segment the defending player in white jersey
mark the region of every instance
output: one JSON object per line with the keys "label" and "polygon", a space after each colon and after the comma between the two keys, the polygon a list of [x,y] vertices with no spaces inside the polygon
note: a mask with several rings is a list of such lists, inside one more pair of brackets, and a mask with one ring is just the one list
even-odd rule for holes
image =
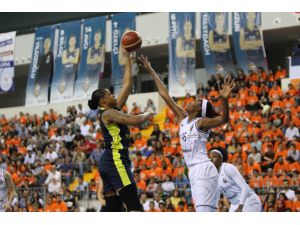
{"label": "defending player in white jersey", "polygon": [[13,200],[16,195],[15,189],[11,176],[8,172],[1,168],[0,169],[0,212],[10,211],[11,209],[11,204]]}
{"label": "defending player in white jersey", "polygon": [[196,211],[201,212],[211,212],[216,211],[219,197],[218,184],[218,171],[209,158],[207,154],[206,145],[210,129],[215,128],[229,121],[228,98],[231,92],[235,87],[235,82],[225,79],[223,88],[220,92],[220,96],[222,100],[223,113],[221,117],[215,112],[212,105],[207,100],[198,98],[193,102],[188,104],[186,111],[176,104],[173,99],[169,96],[168,91],[151,66],[147,57],[141,56],[139,59],[143,66],[152,76],[158,89],[160,95],[175,114],[180,122],[180,141],[185,161],[189,169],[189,179],[191,184],[192,196],[195,203]]}
{"label": "defending player in white jersey", "polygon": [[232,164],[226,163],[227,159],[227,151],[223,149],[219,148],[217,149],[212,149],[210,152],[210,157],[219,172],[219,179],[218,183],[219,183],[220,192],[224,194],[228,201],[231,203],[230,208],[230,212],[262,212],[262,206],[261,202],[259,198],[252,189],[250,189],[248,185],[236,167]]}

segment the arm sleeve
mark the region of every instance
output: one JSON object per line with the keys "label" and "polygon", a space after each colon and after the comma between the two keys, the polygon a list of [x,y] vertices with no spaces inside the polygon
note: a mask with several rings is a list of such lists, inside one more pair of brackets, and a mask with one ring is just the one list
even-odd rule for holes
{"label": "arm sleeve", "polygon": [[241,196],[239,204],[244,205],[246,200],[250,193],[250,189],[248,185],[235,166],[231,165],[226,167],[226,174],[228,174],[230,178],[234,181],[237,186],[241,188]]}

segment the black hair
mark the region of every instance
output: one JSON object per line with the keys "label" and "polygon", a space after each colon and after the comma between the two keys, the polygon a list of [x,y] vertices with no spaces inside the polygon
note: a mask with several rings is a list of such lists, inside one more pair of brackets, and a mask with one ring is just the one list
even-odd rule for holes
{"label": "black hair", "polygon": [[99,102],[102,97],[103,99],[106,93],[106,89],[99,89],[95,90],[92,94],[92,96],[90,100],[88,100],[88,105],[91,110],[96,110],[99,106]]}
{"label": "black hair", "polygon": [[[208,101],[207,104],[206,109],[206,113],[205,117],[209,118],[213,118],[217,116],[219,116],[219,114],[215,112],[213,105]],[[203,107],[199,113],[198,113],[197,117],[202,117],[202,115]],[[203,100],[204,102],[204,99]]]}

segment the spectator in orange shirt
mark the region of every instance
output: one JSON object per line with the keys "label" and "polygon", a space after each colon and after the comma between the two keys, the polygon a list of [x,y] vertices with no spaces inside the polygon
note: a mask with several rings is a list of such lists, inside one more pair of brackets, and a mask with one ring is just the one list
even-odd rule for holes
{"label": "spectator in orange shirt", "polygon": [[211,90],[208,95],[208,100],[215,99],[217,99],[219,96],[219,94],[214,85],[213,87],[212,85]]}
{"label": "spectator in orange shirt", "polygon": [[242,108],[246,106],[246,98],[241,98],[241,97],[238,92],[236,95],[237,102],[236,100],[236,110],[238,110],[238,111],[242,109]]}
{"label": "spectator in orange shirt", "polygon": [[130,113],[132,115],[137,115],[141,114],[140,108],[139,108],[135,102],[134,102],[132,106],[133,106]]}
{"label": "spectator in orange shirt", "polygon": [[128,112],[128,108],[126,103],[122,108],[123,109],[121,109],[123,113],[127,114]]}
{"label": "spectator in orange shirt", "polygon": [[300,164],[297,160],[296,162],[292,157],[287,157],[286,160],[289,165],[289,168],[291,172],[293,172],[300,173]]}
{"label": "spectator in orange shirt", "polygon": [[225,135],[225,142],[228,146],[229,145],[232,143],[232,139],[235,135],[234,136],[234,132],[231,125],[229,124],[227,127]]}
{"label": "spectator in orange shirt", "polygon": [[183,201],[179,201],[181,202],[178,202],[178,206],[176,208],[176,212],[187,212],[187,209],[185,203]]}
{"label": "spectator in orange shirt", "polygon": [[53,202],[52,197],[48,196],[47,198],[47,202],[45,208],[45,212],[54,212],[54,210],[53,206],[54,206]]}
{"label": "spectator in orange shirt", "polygon": [[279,135],[280,136],[284,136],[283,132],[274,125],[272,125],[272,135],[273,141],[276,141]]}
{"label": "spectator in orange shirt", "polygon": [[243,151],[242,152],[242,148],[239,144],[237,147],[237,152],[233,155],[232,162],[233,163],[235,163],[237,161],[238,157],[241,157],[243,162],[246,162],[247,160],[247,153]]}
{"label": "spectator in orange shirt", "polygon": [[246,175],[249,177],[251,177],[253,175],[253,171],[256,170],[260,173],[261,173],[261,168],[259,164],[254,162],[253,158],[251,156],[248,160],[248,163],[246,171]]}
{"label": "spectator in orange shirt", "polygon": [[288,91],[287,90],[286,94],[289,93],[290,96],[293,97],[297,94],[297,91],[293,85],[294,84],[289,83],[288,86]]}
{"label": "spectator in orange shirt", "polygon": [[56,201],[54,205],[53,204],[53,208],[54,212],[66,212],[68,211],[66,203],[62,200],[61,195],[57,194],[59,195],[56,195]]}
{"label": "spectator in orange shirt", "polygon": [[160,210],[155,208],[155,206],[154,201],[150,201],[149,206],[150,209],[145,212],[160,212]]}
{"label": "spectator in orange shirt", "polygon": [[289,93],[286,93],[284,100],[282,102],[282,106],[286,109],[291,109],[295,103],[295,101],[293,97],[292,99]]}
{"label": "spectator in orange shirt", "polygon": [[262,178],[263,177],[259,176],[259,173],[257,169],[254,169],[253,172],[253,176],[251,176],[249,184],[251,188],[257,189],[262,187]]}
{"label": "spectator in orange shirt", "polygon": [[142,168],[140,167],[144,164],[145,166],[147,163],[146,158],[145,160],[142,156],[142,153],[140,152],[136,152],[136,157],[133,161],[134,167],[136,169]]}
{"label": "spectator in orange shirt", "polygon": [[213,144],[213,147],[216,148],[220,147],[224,149],[226,148],[226,146],[225,142],[221,140],[220,135],[216,135],[215,138],[215,140]]}
{"label": "spectator in orange shirt", "polygon": [[256,73],[252,70],[248,70],[248,75],[247,80],[248,82],[255,81],[257,82],[258,81],[258,77]]}
{"label": "spectator in orange shirt", "polygon": [[275,80],[280,82],[281,80],[282,79],[286,77],[287,75],[287,73],[285,69],[283,69],[279,64],[277,67],[277,70],[275,74]]}
{"label": "spectator in orange shirt", "polygon": [[251,90],[249,91],[249,95],[246,99],[246,107],[248,111],[255,111],[259,109],[260,108],[259,104],[259,100],[257,96],[256,95],[253,90]]}
{"label": "spectator in orange shirt", "polygon": [[189,94],[191,93],[186,93],[186,96],[183,102],[183,108],[186,109],[187,104],[194,101],[194,98]]}
{"label": "spectator in orange shirt", "polygon": [[149,184],[148,184],[146,189],[147,193],[152,193],[156,191],[157,191],[158,185],[154,178],[152,178],[154,177],[150,178],[150,180]]}
{"label": "spectator in orange shirt", "polygon": [[269,93],[269,99],[272,103],[275,99],[276,98],[278,98],[279,99],[282,95],[283,94],[281,88],[276,84],[278,83],[273,83],[273,87],[271,89]]}
{"label": "spectator in orange shirt", "polygon": [[270,145],[267,146],[267,150],[264,154],[263,152],[263,158],[262,165],[263,169],[271,167],[273,167],[273,166],[275,162],[275,155],[274,151]]}
{"label": "spectator in orange shirt", "polygon": [[275,154],[275,160],[278,160],[279,157],[281,157],[285,160],[287,157],[288,153],[286,149],[284,147],[282,142],[279,143],[277,148],[275,148],[276,153]]}
{"label": "spectator in orange shirt", "polygon": [[146,183],[144,180],[140,179],[140,174],[138,172],[134,172],[134,179],[136,183],[138,189],[138,193],[140,193],[146,191],[147,184]]}
{"label": "spectator in orange shirt", "polygon": [[274,166],[274,172],[276,175],[281,174],[283,170],[287,172],[289,172],[289,165],[285,162],[284,161],[282,156],[279,156],[277,161]]}
{"label": "spectator in orange shirt", "polygon": [[135,146],[134,150],[137,151],[142,151],[142,152],[147,149],[147,141],[142,137],[141,133],[137,133],[136,136],[136,138],[134,144],[134,148]]}
{"label": "spectator in orange shirt", "polygon": [[268,188],[268,189],[273,187],[273,188],[278,186],[278,180],[277,175],[276,177],[273,173],[273,169],[272,168],[268,168],[268,170],[267,175],[263,178],[262,183],[262,187],[264,188]]}

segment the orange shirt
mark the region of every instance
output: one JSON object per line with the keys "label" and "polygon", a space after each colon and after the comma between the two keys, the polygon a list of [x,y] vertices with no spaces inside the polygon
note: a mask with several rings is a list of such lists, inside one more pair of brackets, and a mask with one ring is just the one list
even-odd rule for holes
{"label": "orange shirt", "polygon": [[249,177],[250,176],[253,174],[253,170],[257,170],[259,173],[260,175],[261,171],[261,168],[259,164],[258,163],[254,163],[252,166],[248,164],[247,166],[246,173]]}
{"label": "orange shirt", "polygon": [[288,99],[284,99],[282,102],[283,107],[286,108],[290,108],[288,109],[292,108],[293,104],[294,106],[295,100],[292,98],[291,97],[288,101]]}
{"label": "orange shirt", "polygon": [[142,138],[141,140],[135,140],[134,145],[137,149],[137,150],[141,150],[142,147],[147,146],[147,144],[146,140]]}
{"label": "orange shirt", "polygon": [[239,91],[240,99],[244,99],[245,100],[248,96],[248,90],[247,89],[243,90],[242,89]]}
{"label": "orange shirt", "polygon": [[183,174],[184,172],[185,167],[184,169],[184,167],[180,167],[178,168],[174,168],[174,170],[172,176],[174,178],[178,176],[179,174]]}
{"label": "orange shirt", "polygon": [[294,201],[292,207],[292,211],[295,212],[300,212],[300,201]]}
{"label": "orange shirt", "polygon": [[242,150],[245,152],[249,153],[251,151],[251,147],[252,147],[250,143],[246,143],[242,145]]}
{"label": "orange shirt", "polygon": [[275,78],[276,80],[281,79],[286,77],[287,73],[285,69],[280,70],[282,71],[276,71],[275,76]]}
{"label": "orange shirt", "polygon": [[218,141],[220,142],[215,142],[213,143],[213,147],[216,148],[220,147],[224,149],[226,148],[226,145],[224,141]]}
{"label": "orange shirt", "polygon": [[140,168],[141,168],[141,165],[144,165],[142,164],[147,165],[147,160],[143,158],[141,160],[135,159],[134,162],[134,168],[137,168],[135,169]]}
{"label": "orange shirt", "polygon": [[252,122],[261,123],[262,121],[262,119],[260,115],[254,116],[254,115],[250,117],[250,119]]}
{"label": "orange shirt", "polygon": [[231,105],[235,106],[237,101],[237,99],[235,98],[229,98],[228,101],[229,105]]}
{"label": "orange shirt", "polygon": [[289,166],[288,164],[284,162],[283,164],[279,164],[279,162],[277,162],[276,164],[275,162],[274,169],[274,173],[277,174],[282,173],[283,170],[287,172],[289,171]]}
{"label": "orange shirt", "polygon": [[164,147],[163,149],[164,155],[175,155],[176,151],[176,149],[174,147],[170,146],[168,147]]}
{"label": "orange shirt", "polygon": [[275,159],[276,161],[278,157],[282,156],[284,160],[285,158],[286,160],[287,154],[288,156],[288,151],[285,149],[281,151],[277,151],[275,154]]}
{"label": "orange shirt", "polygon": [[153,177],[161,177],[162,175],[162,169],[160,167],[156,167],[158,168],[148,170],[148,174],[150,178]]}
{"label": "orange shirt", "polygon": [[208,95],[208,99],[211,99],[212,97],[217,98],[219,95],[218,91],[210,91]]}
{"label": "orange shirt", "polygon": [[246,100],[246,101],[248,105],[252,105],[258,102],[259,101],[257,96],[248,96]]}
{"label": "orange shirt", "polygon": [[261,188],[262,186],[262,178],[263,177],[259,176],[258,177],[252,176],[250,180],[249,184],[251,188]]}
{"label": "orange shirt", "polygon": [[[247,153],[243,151],[241,155],[242,157],[242,161],[245,162],[246,162],[247,158]],[[235,162],[239,156],[238,152],[237,152],[233,155],[232,162]]]}
{"label": "orange shirt", "polygon": [[281,97],[283,93],[282,92],[280,88],[276,88],[278,89],[276,90],[273,88],[272,88],[269,93],[269,97],[271,101],[272,100],[276,98],[277,97]]}
{"label": "orange shirt", "polygon": [[235,136],[233,131],[229,132],[229,131],[225,133],[225,143],[228,145],[232,143],[232,138]]}
{"label": "orange shirt", "polygon": [[168,107],[167,106],[166,113],[166,117],[168,117],[172,123],[173,122],[174,122],[175,117],[175,113]]}
{"label": "orange shirt", "polygon": [[154,210],[148,209],[150,210],[146,210],[146,212],[162,212],[158,209],[152,209]]}
{"label": "orange shirt", "polygon": [[146,182],[145,181],[141,179],[137,184],[137,187],[141,190],[145,191],[147,186]]}
{"label": "orange shirt", "polygon": [[278,179],[274,174],[273,177],[270,178],[269,176],[265,176],[263,180],[262,181],[262,185],[263,187],[267,187],[267,183],[268,185],[269,183],[270,187],[277,187],[278,185]]}
{"label": "orange shirt", "polygon": [[257,85],[252,85],[250,88],[250,90],[254,91],[254,93],[259,94],[259,89]]}
{"label": "orange shirt", "polygon": [[67,206],[65,202],[61,201],[62,202],[58,203],[57,202],[53,204],[53,208],[51,208],[55,211],[53,212],[66,212],[68,211]]}
{"label": "orange shirt", "polygon": [[300,163],[299,162],[295,162],[289,165],[290,171],[298,171],[299,174],[300,172]]}

